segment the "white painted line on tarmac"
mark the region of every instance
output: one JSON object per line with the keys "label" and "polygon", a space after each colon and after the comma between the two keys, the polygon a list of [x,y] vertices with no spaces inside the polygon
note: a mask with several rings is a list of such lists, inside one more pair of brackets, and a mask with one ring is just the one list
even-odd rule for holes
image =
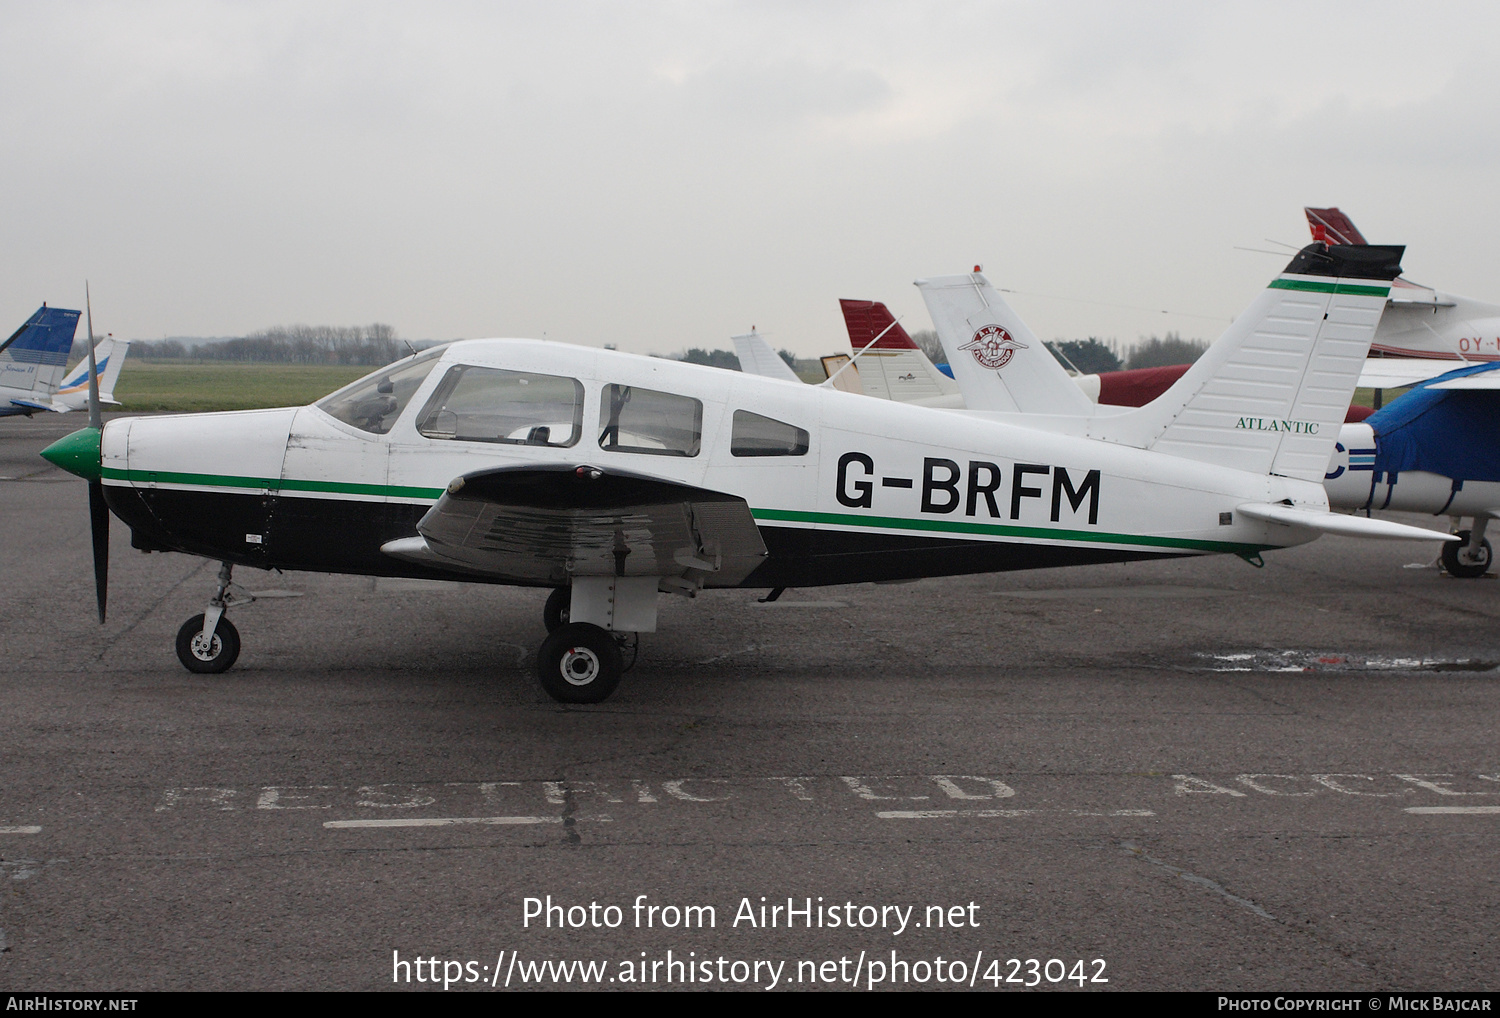
{"label": "white painted line on tarmac", "polygon": [[1128,810],[1102,811],[1033,809],[981,809],[977,810],[933,810],[887,811],[877,812],[876,817],[884,819],[927,819],[961,817],[998,818],[1011,818],[1052,813],[1071,816],[1147,817],[1156,815],[1150,810]]}
{"label": "white painted line on tarmac", "polygon": [[15,834],[28,835],[39,834],[42,830],[42,826],[0,826],[0,834]]}
{"label": "white painted line on tarmac", "polygon": [[1500,805],[1487,805],[1485,806],[1442,806],[1420,807],[1408,807],[1404,811],[1408,813],[1417,814],[1500,814]]}
{"label": "white painted line on tarmac", "polygon": [[[562,824],[564,819],[559,816],[497,816],[492,817],[436,818],[393,818],[328,821],[322,826],[332,829],[414,827],[427,827],[461,825],[511,825]],[[597,820],[606,819],[597,817],[592,819]]]}

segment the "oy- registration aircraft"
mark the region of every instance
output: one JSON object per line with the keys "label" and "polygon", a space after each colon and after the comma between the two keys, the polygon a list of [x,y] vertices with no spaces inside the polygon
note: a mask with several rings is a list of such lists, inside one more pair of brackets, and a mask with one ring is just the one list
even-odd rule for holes
{"label": "oy- registration aircraft", "polygon": [[134,548],[201,555],[224,562],[214,599],[178,632],[178,657],[192,671],[220,672],[234,662],[240,639],[223,612],[236,601],[231,566],[481,581],[552,588],[536,670],[546,692],[563,702],[600,702],[621,679],[621,635],[656,630],[658,597],[716,587],[782,588],[1217,553],[1246,556],[1309,541],[1322,532],[1444,539],[1413,527],[1330,514],[1320,480],[1402,250],[1370,247],[1294,261],[1163,403],[1062,428],[877,400],[833,389],[610,351],[528,340],[469,340],[433,349],[387,366],[308,407],[115,420],[62,439],[43,455],[90,481],[98,601],[103,618],[109,508],[131,528]]}
{"label": "oy- registration aircraft", "polygon": [[[1482,363],[1500,360],[1500,305],[1451,294],[1399,277],[1393,281],[1387,309],[1372,344],[1372,354],[1359,384],[1378,389],[1402,387],[1446,373],[1463,363]],[[1349,217],[1338,208],[1305,208],[1304,212],[1314,240],[1333,246],[1363,246],[1368,243]],[[1484,378],[1485,383],[1500,387],[1500,378]]]}

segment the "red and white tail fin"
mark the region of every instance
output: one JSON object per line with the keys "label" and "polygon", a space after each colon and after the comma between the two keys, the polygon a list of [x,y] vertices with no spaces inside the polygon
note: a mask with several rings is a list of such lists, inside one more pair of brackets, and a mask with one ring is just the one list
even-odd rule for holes
{"label": "red and white tail fin", "polygon": [[1314,241],[1331,245],[1354,245],[1365,246],[1367,242],[1346,214],[1337,208],[1319,208],[1305,207],[1304,210]]}
{"label": "red and white tail fin", "polygon": [[868,395],[904,402],[918,402],[930,404],[939,397],[958,397],[957,383],[937,369],[882,302],[841,299],[840,303],[853,352],[860,355],[855,363],[864,392]]}

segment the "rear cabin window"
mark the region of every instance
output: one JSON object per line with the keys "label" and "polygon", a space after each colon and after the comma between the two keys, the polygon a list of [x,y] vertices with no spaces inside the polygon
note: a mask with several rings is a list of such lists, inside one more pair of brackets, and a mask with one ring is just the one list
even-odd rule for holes
{"label": "rear cabin window", "polygon": [[432,350],[404,363],[399,362],[371,374],[323,399],[316,405],[335,419],[378,436],[387,433],[432,369],[442,351]]}
{"label": "rear cabin window", "polygon": [[698,455],[701,445],[703,408],[701,401],[690,397],[624,385],[612,384],[604,387],[601,404],[599,445],[603,450],[644,454],[689,457]]}
{"label": "rear cabin window", "polygon": [[733,415],[731,445],[731,454],[736,457],[785,456],[801,456],[807,454],[809,447],[809,433],[805,430],[783,422],[744,410],[736,410]]}
{"label": "rear cabin window", "polygon": [[505,444],[565,447],[575,444],[581,435],[584,387],[577,380],[559,376],[466,365],[451,367],[418,418],[417,429],[421,435],[435,439]]}

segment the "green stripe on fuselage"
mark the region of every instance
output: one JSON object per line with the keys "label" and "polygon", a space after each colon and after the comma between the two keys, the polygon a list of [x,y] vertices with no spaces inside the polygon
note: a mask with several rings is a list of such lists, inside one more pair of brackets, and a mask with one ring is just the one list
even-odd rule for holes
{"label": "green stripe on fuselage", "polygon": [[1268,288],[1310,292],[1385,297],[1389,294],[1389,286],[1355,284],[1342,282],[1327,282],[1280,278],[1271,282]]}
{"label": "green stripe on fuselage", "polygon": [[445,489],[342,482],[187,473],[163,471],[128,470],[104,466],[102,472],[103,478],[138,483],[176,484],[189,486],[355,495],[361,495],[379,498],[417,498],[436,501]]}
{"label": "green stripe on fuselage", "polygon": [[1191,539],[980,523],[963,520],[902,518],[772,509],[751,509],[756,520],[831,524],[882,529],[928,531],[945,533],[1131,545],[1238,554],[1253,554],[1275,546]]}

